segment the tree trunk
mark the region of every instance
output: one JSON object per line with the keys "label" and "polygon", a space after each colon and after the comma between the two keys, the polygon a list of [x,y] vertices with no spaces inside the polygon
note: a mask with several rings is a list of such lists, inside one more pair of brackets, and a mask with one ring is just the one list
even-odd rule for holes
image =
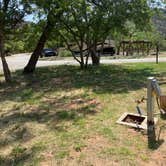
{"label": "tree trunk", "polygon": [[80,53],[81,58],[81,62],[80,65],[81,69],[84,69],[84,58],[82,53]]}
{"label": "tree trunk", "polygon": [[84,67],[84,61],[83,48],[83,41],[81,40],[80,52],[80,56],[81,64],[80,65],[81,69],[84,69],[85,65]]}
{"label": "tree trunk", "polygon": [[86,69],[88,66],[89,54],[89,49],[88,52],[86,56],[85,67]]}
{"label": "tree trunk", "polygon": [[121,44],[119,44],[117,48],[117,55],[120,55]]}
{"label": "tree trunk", "polygon": [[3,67],[4,77],[5,75],[5,81],[7,82],[11,82],[11,74],[7,63],[5,58],[4,51],[4,36],[2,32],[0,32],[0,55]]}
{"label": "tree trunk", "polygon": [[23,73],[25,74],[29,74],[34,72],[35,70],[36,65],[39,57],[40,56],[43,49],[46,41],[47,41],[48,38],[50,33],[51,33],[51,26],[47,21],[47,24],[40,38],[34,51],[31,56],[31,57],[28,63],[24,69]]}
{"label": "tree trunk", "polygon": [[91,51],[92,65],[97,66],[101,65],[100,64],[100,56],[96,54],[96,48],[93,48]]}

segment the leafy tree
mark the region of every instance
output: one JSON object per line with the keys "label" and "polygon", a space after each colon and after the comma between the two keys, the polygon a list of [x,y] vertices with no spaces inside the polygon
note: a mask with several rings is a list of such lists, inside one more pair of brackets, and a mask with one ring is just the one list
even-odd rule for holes
{"label": "leafy tree", "polygon": [[45,25],[45,21],[41,21],[37,23],[30,22],[26,23],[26,25],[24,27],[24,33],[22,35],[22,40],[24,43],[24,50],[27,52],[33,52],[33,51],[35,48],[35,43],[37,43],[42,33],[43,29]]}
{"label": "leafy tree", "polygon": [[[131,20],[134,24],[136,29],[140,29],[143,30],[147,26],[150,21],[151,17],[151,10],[149,5],[150,1],[140,0],[141,1],[135,0],[130,1],[122,0],[81,0],[77,1],[73,1],[68,8],[68,10],[61,19],[61,23],[59,29],[59,33],[66,43],[70,51],[72,51],[71,42],[75,44],[79,49],[80,55],[80,59],[74,55],[74,57],[80,64],[82,68],[86,67],[87,63],[88,57],[91,56],[93,65],[99,65],[100,61],[100,54],[97,53],[98,44],[104,45],[103,44],[106,38],[111,35],[112,37],[115,32],[119,32],[124,33],[126,29],[126,22]],[[83,51],[85,50],[88,52],[86,57],[84,57]],[[146,21],[146,25],[144,24]]]}
{"label": "leafy tree", "polygon": [[[143,30],[148,24],[150,22],[152,9],[150,7],[151,0],[115,0],[80,0],[76,1],[72,0],[64,1],[64,2],[56,0],[42,1],[33,0],[33,2],[37,8],[36,10],[41,18],[45,17],[45,25],[36,47],[27,65],[24,69],[24,73],[32,73],[35,69],[36,64],[40,54],[46,42],[49,38],[50,34],[56,29],[61,38],[66,44],[68,48],[72,52],[71,44],[77,45],[80,53],[80,57],[76,57],[73,53],[74,58],[80,63],[81,68],[86,68],[88,61],[90,55],[93,65],[99,65],[100,61],[100,54],[98,54],[97,49],[99,43],[102,47],[105,40],[110,34],[114,34],[116,32],[123,32],[127,21],[132,21],[137,29]],[[84,56],[84,52],[86,52],[87,56]]]}
{"label": "leafy tree", "polygon": [[19,53],[27,51],[25,48],[26,44],[26,39],[25,41],[27,34],[27,30],[26,26],[27,28],[27,24],[26,22],[22,22],[13,32],[15,33],[12,33],[6,34],[5,47],[5,52],[9,52],[10,54],[13,53],[11,54],[15,53]]}
{"label": "leafy tree", "polygon": [[38,59],[44,46],[50,35],[53,30],[53,28],[55,28],[57,23],[59,19],[63,13],[65,9],[68,5],[69,2],[67,1],[64,2],[56,0],[52,0],[42,1],[34,0],[33,3],[34,3],[36,7],[36,12],[37,10],[39,18],[43,19],[43,15],[45,18],[45,25],[43,29],[42,33],[32,54],[28,63],[24,69],[24,74],[28,74],[34,72]]}
{"label": "leafy tree", "polygon": [[13,33],[14,29],[18,27],[22,22],[25,15],[25,14],[30,12],[30,7],[27,0],[19,0],[21,1],[15,0],[0,0],[0,37],[0,54],[3,66],[3,69],[6,82],[10,82],[11,80],[11,76],[9,68],[5,58],[4,51],[5,42],[7,34],[9,34]]}

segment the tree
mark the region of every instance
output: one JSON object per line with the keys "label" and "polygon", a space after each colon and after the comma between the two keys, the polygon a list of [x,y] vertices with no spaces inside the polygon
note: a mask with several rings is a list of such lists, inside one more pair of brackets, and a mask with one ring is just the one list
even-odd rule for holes
{"label": "tree", "polygon": [[[126,23],[128,21],[132,21],[137,29],[144,29],[150,21],[151,17],[151,10],[149,5],[150,1],[141,0],[139,1],[135,0],[129,1],[131,0],[80,0],[78,1],[73,1],[68,8],[68,10],[61,19],[61,24],[59,30],[61,36],[67,44],[68,49],[72,51],[71,43],[77,45],[78,49],[79,47],[80,56],[79,58],[73,55],[75,59],[79,62],[82,68],[86,67],[87,63],[88,57],[91,56],[93,66],[94,65],[99,65],[100,61],[100,55],[97,51],[98,44],[102,45],[107,37],[111,35],[112,37],[115,32],[124,32]],[[86,49],[87,53],[86,58],[83,53]],[[146,22],[146,25],[143,23]]]}
{"label": "tree", "polygon": [[[109,10],[103,7],[107,6],[107,4],[99,4],[102,6],[98,6],[91,1],[83,0],[79,0],[81,1],[73,1],[68,8],[68,10],[63,16],[61,19],[61,25],[60,23],[59,33],[62,38],[65,42],[68,48],[72,53],[74,58],[75,59],[79,62],[82,69],[87,67],[89,55],[92,59],[92,63],[97,66],[99,63],[99,58],[97,53],[96,55],[96,50],[98,43],[102,44],[107,36],[109,32],[110,28],[110,22],[109,24],[108,14]],[[80,53],[79,57],[75,55],[72,49],[72,45],[78,46],[77,47]],[[110,1],[105,1],[105,3],[106,3]]]}
{"label": "tree", "polygon": [[25,0],[20,1],[16,0],[0,0],[0,37],[0,54],[3,66],[3,69],[6,82],[10,82],[11,80],[11,76],[9,68],[5,58],[4,51],[5,40],[7,35],[8,34],[12,33],[14,29],[18,27],[21,23],[22,22],[25,15],[25,14],[30,12],[30,7],[27,1]]}
{"label": "tree", "polygon": [[100,61],[100,55],[97,50],[99,44],[103,46],[105,39],[116,31],[124,31],[126,21],[133,21],[137,28],[142,29],[147,26],[143,23],[145,22],[148,24],[151,18],[151,9],[149,4],[151,0],[146,1],[144,0],[106,0],[77,0],[79,1],[70,0],[62,2],[57,0],[41,1],[33,0],[37,8],[37,10],[40,16],[44,15],[45,21],[45,25],[36,47],[28,63],[24,69],[24,73],[30,73],[34,72],[36,64],[43,48],[50,35],[53,31],[57,30],[59,35],[66,44],[69,50],[73,53],[71,45],[77,45],[80,53],[80,57],[75,56],[75,54],[72,54],[74,58],[80,63],[81,68],[87,67],[89,56],[91,57],[93,65],[99,65]]}
{"label": "tree", "polygon": [[[86,17],[87,6],[88,7],[85,3],[85,1],[72,1],[68,6],[67,10],[63,15],[60,20],[60,22],[58,25],[58,32],[60,36],[65,43],[67,47],[71,52],[74,58],[80,65],[82,69],[87,65],[88,55],[86,57],[86,61],[85,63],[84,56],[84,47],[85,43],[84,41],[86,32],[86,28],[87,24],[81,20]],[[80,57],[77,57],[72,49],[73,46],[77,45],[75,46],[77,46],[80,53]]]}
{"label": "tree", "polygon": [[59,2],[58,0],[40,1],[40,2],[36,0],[35,2],[34,2],[38,10],[38,12],[39,16],[44,15],[46,18],[45,23],[46,21],[45,27],[44,25],[43,31],[37,43],[36,47],[33,52],[28,63],[24,69],[23,73],[26,74],[33,73],[35,69],[38,59],[41,54],[41,50],[42,51],[45,44],[49,37],[49,36],[53,30],[56,26],[56,24],[63,13],[68,3],[68,1],[63,2]]}

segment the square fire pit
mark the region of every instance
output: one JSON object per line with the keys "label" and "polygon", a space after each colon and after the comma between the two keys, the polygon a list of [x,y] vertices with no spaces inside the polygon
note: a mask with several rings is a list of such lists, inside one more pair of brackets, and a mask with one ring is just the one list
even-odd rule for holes
{"label": "square fire pit", "polygon": [[[122,125],[126,125],[131,127],[138,128],[142,129],[147,130],[147,116],[136,114],[132,113],[128,113],[126,112],[118,119],[117,123]],[[154,118],[155,124],[157,123],[157,118]]]}

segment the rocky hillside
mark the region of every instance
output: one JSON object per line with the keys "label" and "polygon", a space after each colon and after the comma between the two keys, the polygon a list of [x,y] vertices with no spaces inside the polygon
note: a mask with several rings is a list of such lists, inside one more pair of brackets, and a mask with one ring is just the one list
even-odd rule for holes
{"label": "rocky hillside", "polygon": [[158,30],[159,30],[160,34],[164,35],[166,38],[166,10],[162,10],[162,14],[163,12],[162,16],[155,16],[153,19],[153,21]]}

